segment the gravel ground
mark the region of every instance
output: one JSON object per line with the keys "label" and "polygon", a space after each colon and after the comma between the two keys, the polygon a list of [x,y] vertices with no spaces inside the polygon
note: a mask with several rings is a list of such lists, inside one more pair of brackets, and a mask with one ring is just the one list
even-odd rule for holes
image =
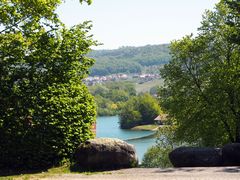
{"label": "gravel ground", "polygon": [[209,167],[205,168],[200,167],[198,168],[170,168],[166,169],[154,168],[139,168],[125,169],[112,171],[108,171],[86,175],[87,174],[66,174],[45,178],[45,180],[51,179],[62,180],[88,179],[95,180],[106,180],[110,179],[117,180],[115,179],[134,180],[152,180],[156,179],[161,180],[210,180],[240,180],[240,167]]}

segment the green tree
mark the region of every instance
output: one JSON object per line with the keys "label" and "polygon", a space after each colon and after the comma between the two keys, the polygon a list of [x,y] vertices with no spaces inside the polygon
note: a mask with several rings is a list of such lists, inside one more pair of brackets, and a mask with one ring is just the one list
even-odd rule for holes
{"label": "green tree", "polygon": [[158,94],[159,86],[155,86],[150,89],[150,94],[153,95],[157,95]]}
{"label": "green tree", "polygon": [[140,113],[136,107],[136,105],[138,102],[138,101],[137,97],[133,97],[125,103],[123,105],[121,109],[121,111],[119,115],[120,117],[120,127],[123,129],[128,129],[138,125],[139,124],[140,124],[142,117]]}
{"label": "green tree", "polygon": [[90,86],[89,89],[91,93],[93,96],[97,96],[98,95],[103,97],[107,97],[109,93],[109,89],[107,87],[100,85],[96,85],[94,86]]}
{"label": "green tree", "polygon": [[240,2],[236,0],[223,0],[223,2],[229,9],[230,13],[228,13],[226,23],[228,25],[234,29],[235,30],[231,33],[230,38],[233,43],[240,44]]}
{"label": "green tree", "polygon": [[128,92],[127,92],[123,90],[110,90],[109,96],[110,96],[109,98],[114,102],[124,102],[128,100],[129,99],[129,95]]}
{"label": "green tree", "polygon": [[119,112],[121,104],[127,101],[131,96],[135,96],[136,92],[134,84],[129,82],[109,82],[102,85],[100,85],[90,86],[89,89],[90,91],[93,95],[97,104],[97,112],[99,116],[113,115],[117,115]]}
{"label": "green tree", "polygon": [[158,102],[154,97],[147,93],[146,93],[139,97],[138,105],[138,110],[140,113],[142,117],[141,124],[154,124],[154,120],[160,113],[160,108]]}
{"label": "green tree", "polygon": [[136,96],[136,91],[134,83],[130,82],[123,82],[119,81],[121,82],[111,82],[106,84],[106,87],[111,90],[122,90],[126,92],[131,96]]}
{"label": "green tree", "polygon": [[[197,37],[187,36],[180,40],[173,42],[170,47],[171,51],[172,59],[168,65],[165,65],[161,71],[161,75],[165,81],[165,87],[162,88],[160,95],[161,105],[176,121],[177,125],[176,134],[179,139],[191,143],[196,143],[208,146],[214,146],[221,145],[228,142],[240,142],[240,88],[239,73],[240,67],[239,63],[240,53],[240,45],[233,40],[233,35],[240,26],[229,23],[229,18],[234,16],[233,10],[225,3],[227,1],[221,1],[216,7],[215,11],[207,11],[204,17]],[[239,2],[235,0],[230,2]]]}
{"label": "green tree", "polygon": [[148,95],[147,93],[142,95],[131,98],[125,103],[122,106],[120,114],[119,113],[120,119],[120,124],[121,128],[126,129],[128,129],[138,125],[152,124],[154,123],[154,119],[158,116],[160,112],[160,108],[156,99],[149,94]]}
{"label": "green tree", "polygon": [[69,159],[77,146],[82,142],[92,137],[90,128],[95,119],[95,106],[92,97],[81,80],[87,76],[89,67],[93,65],[93,60],[85,56],[90,50],[90,46],[96,44],[88,34],[91,27],[87,22],[68,29],[60,22],[55,11],[61,0],[50,0],[52,1],[38,0],[33,1],[27,0],[1,0],[0,5],[0,115],[0,169],[4,168],[9,169],[26,169],[46,168],[50,166],[59,164],[64,159]]}

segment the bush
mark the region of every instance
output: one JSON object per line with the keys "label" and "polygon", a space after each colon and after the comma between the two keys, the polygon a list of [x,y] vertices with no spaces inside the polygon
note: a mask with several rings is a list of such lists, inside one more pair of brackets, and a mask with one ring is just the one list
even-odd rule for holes
{"label": "bush", "polygon": [[158,167],[163,168],[172,167],[172,165],[169,159],[169,154],[173,149],[181,144],[175,140],[174,133],[176,126],[174,125],[166,125],[160,128],[159,128],[157,136],[156,145],[155,145],[148,149],[148,150],[144,155],[142,165],[144,167],[152,168],[154,167]]}
{"label": "bush", "polygon": [[157,145],[155,145],[148,149],[146,153],[144,155],[143,160],[141,165],[144,167],[149,168],[153,168],[157,167],[162,168],[172,167],[172,165],[168,157],[168,154],[173,150],[170,148],[162,148]]}

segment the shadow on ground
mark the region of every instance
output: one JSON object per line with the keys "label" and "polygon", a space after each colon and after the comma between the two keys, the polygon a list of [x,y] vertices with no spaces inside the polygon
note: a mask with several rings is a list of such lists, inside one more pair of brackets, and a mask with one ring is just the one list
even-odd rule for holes
{"label": "shadow on ground", "polygon": [[38,170],[0,170],[0,177],[11,176],[13,176],[25,174],[36,174],[44,172],[46,172],[49,170],[47,169],[40,169]]}
{"label": "shadow on ground", "polygon": [[234,173],[240,173],[240,167],[186,167],[182,168],[174,168],[160,169],[153,171],[156,173],[167,173],[184,172],[203,172],[210,169],[211,172],[217,172]]}
{"label": "shadow on ground", "polygon": [[93,172],[97,172],[95,173],[99,172],[112,171],[123,169],[119,167],[113,167],[115,166],[106,168],[103,167],[101,169],[100,167],[98,168],[84,168],[79,165],[76,163],[72,164],[70,167],[70,171],[73,172],[81,173],[86,172],[91,172],[89,173]]}
{"label": "shadow on ground", "polygon": [[238,167],[225,167],[221,170],[219,171],[215,171],[217,172],[221,172],[234,173],[240,173],[240,166]]}

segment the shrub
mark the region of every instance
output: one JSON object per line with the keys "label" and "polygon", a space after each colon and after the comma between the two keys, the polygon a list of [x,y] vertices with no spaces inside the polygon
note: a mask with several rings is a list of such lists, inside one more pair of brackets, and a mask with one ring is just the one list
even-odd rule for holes
{"label": "shrub", "polygon": [[142,163],[142,166],[147,168],[151,168],[158,167],[163,168],[172,167],[172,165],[168,157],[169,151],[170,153],[172,149],[170,148],[163,148],[156,145],[148,149],[147,151],[144,155]]}
{"label": "shrub", "polygon": [[151,167],[149,168],[158,167],[163,168],[172,167],[172,165],[169,159],[168,153],[169,154],[173,149],[173,148],[178,146],[182,143],[176,141],[174,135],[174,133],[176,126],[172,124],[173,125],[166,125],[159,128],[157,136],[156,145],[155,145],[148,149],[148,150],[144,155],[142,165],[144,167]]}

